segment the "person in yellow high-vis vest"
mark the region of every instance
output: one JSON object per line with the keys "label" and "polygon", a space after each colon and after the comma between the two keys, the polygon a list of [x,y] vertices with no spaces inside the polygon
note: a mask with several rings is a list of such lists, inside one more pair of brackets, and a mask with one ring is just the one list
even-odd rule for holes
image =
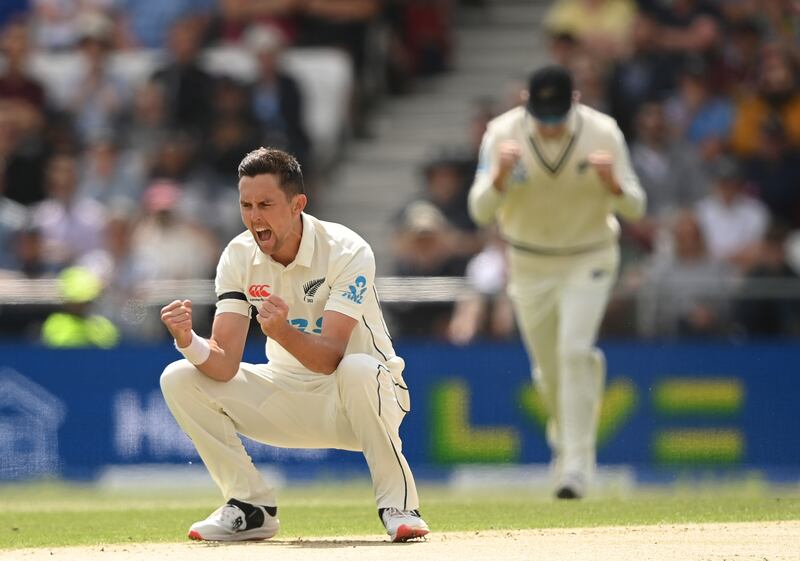
{"label": "person in yellow high-vis vest", "polygon": [[58,348],[75,348],[88,347],[111,348],[119,342],[119,332],[115,325],[108,319],[102,316],[89,313],[90,304],[100,295],[102,288],[101,281],[89,270],[79,267],[70,267],[62,272],[58,279],[60,292],[65,301],[64,309],[50,315],[43,324],[41,335],[42,341],[46,346]]}

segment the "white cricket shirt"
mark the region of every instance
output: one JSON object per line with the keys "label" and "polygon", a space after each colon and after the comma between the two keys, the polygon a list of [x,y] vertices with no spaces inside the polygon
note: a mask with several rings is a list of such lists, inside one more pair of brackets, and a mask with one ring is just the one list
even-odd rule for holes
{"label": "white cricket shirt", "polygon": [[[353,231],[339,224],[321,221],[310,215],[302,213],[303,229],[300,246],[295,260],[285,267],[260,251],[250,232],[246,231],[234,238],[223,251],[217,269],[215,288],[218,299],[216,314],[232,312],[250,316],[252,306],[256,307],[271,294],[279,295],[289,306],[288,321],[302,332],[320,334],[322,325],[323,312],[330,309],[358,320],[344,354],[365,353],[385,363],[396,356],[384,321],[374,283],[375,263],[373,252],[367,242]],[[276,342],[267,338],[266,355],[270,364],[293,373],[308,374],[309,370]]]}
{"label": "white cricket shirt", "polygon": [[[478,170],[469,194],[470,213],[477,224],[486,225],[497,220],[503,238],[514,247],[529,249],[535,252],[561,254],[577,253],[615,241],[620,233],[615,213],[633,220],[644,215],[645,195],[631,166],[628,151],[622,133],[612,118],[584,105],[575,102],[567,120],[568,134],[555,141],[541,138],[534,130],[533,120],[524,107],[517,107],[490,121],[483,139]],[[492,176],[499,159],[499,145],[505,140],[513,140],[521,147],[522,156],[507,180],[505,193],[500,193],[492,185]],[[617,197],[608,191],[588,161],[588,156],[599,149],[612,153],[614,175],[624,192]]]}

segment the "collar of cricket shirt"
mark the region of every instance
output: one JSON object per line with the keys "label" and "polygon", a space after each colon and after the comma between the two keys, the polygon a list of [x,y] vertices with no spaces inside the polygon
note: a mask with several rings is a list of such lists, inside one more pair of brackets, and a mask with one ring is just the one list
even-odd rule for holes
{"label": "collar of cricket shirt", "polygon": [[[528,140],[535,155],[544,169],[552,176],[557,176],[568,160],[582,127],[582,118],[578,111],[578,104],[574,103],[566,118],[566,134],[558,140],[545,140],[536,132],[534,118],[527,114],[525,124]],[[553,154],[552,146],[560,147],[557,153]]]}

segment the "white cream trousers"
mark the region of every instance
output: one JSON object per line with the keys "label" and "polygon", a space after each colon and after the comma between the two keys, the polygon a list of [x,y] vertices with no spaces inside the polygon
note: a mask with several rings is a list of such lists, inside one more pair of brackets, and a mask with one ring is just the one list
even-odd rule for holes
{"label": "white cream trousers", "polygon": [[275,491],[260,475],[242,444],[238,434],[273,446],[293,448],[332,448],[363,452],[371,473],[378,508],[417,509],[419,505],[414,479],[404,456],[398,430],[405,413],[410,409],[409,393],[402,377],[403,361],[397,356],[385,364],[366,354],[346,355],[332,375],[298,374],[277,371],[268,365],[241,364],[237,375],[228,382],[218,382],[207,377],[185,359],[168,365],[161,377],[161,388],[166,401],[176,420],[192,441],[225,499],[233,498],[255,504],[276,506]]}
{"label": "white cream trousers", "polygon": [[510,274],[509,293],[514,304],[517,320],[533,367],[532,376],[548,410],[547,438],[553,454],[553,464],[556,480],[577,478],[587,484],[594,469],[597,425],[605,379],[605,362],[602,353],[593,346],[618,272],[619,250],[615,243],[604,248],[575,256],[543,256],[510,249]]}

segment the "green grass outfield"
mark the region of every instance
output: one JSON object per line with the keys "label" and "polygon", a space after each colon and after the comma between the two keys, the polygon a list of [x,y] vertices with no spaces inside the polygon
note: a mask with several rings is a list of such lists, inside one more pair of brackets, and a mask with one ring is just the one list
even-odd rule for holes
{"label": "green grass outfield", "polygon": [[[420,491],[423,502],[423,514],[434,532],[673,523],[800,520],[800,487],[783,488],[769,487],[756,483],[705,486],[691,485],[634,491],[622,497],[598,497],[576,502],[554,501],[541,492],[497,491],[466,492],[437,487],[423,487]],[[0,486],[0,549],[98,544],[183,541],[189,525],[219,506],[220,498],[211,491],[105,491],[89,487],[52,483],[20,486]],[[370,485],[364,484],[328,484],[301,488],[291,487],[280,491],[279,517],[282,523],[280,538],[291,539],[318,536],[379,535],[384,531],[375,511]]]}

